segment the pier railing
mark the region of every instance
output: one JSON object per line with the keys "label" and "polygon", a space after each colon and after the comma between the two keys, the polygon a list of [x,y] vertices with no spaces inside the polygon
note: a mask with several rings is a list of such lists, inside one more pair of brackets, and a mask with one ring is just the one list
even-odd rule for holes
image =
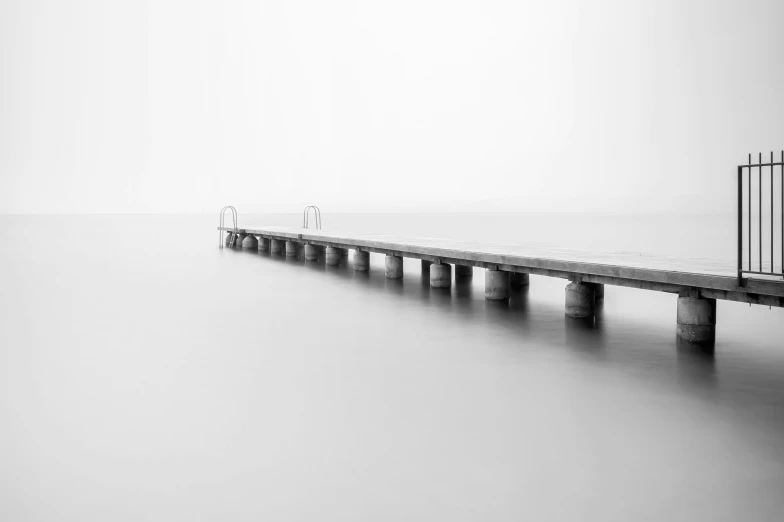
{"label": "pier railing", "polygon": [[760,152],[757,163],[752,163],[751,153],[747,165],[739,165],[737,169],[738,197],[737,233],[738,285],[743,286],[744,275],[776,277],[784,277],[784,150],[777,162],[772,151],[769,162],[764,163]]}

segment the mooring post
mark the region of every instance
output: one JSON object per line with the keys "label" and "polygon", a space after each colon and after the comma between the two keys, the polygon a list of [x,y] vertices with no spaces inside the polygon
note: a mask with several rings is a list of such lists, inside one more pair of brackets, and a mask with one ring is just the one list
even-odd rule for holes
{"label": "mooring post", "polygon": [[487,269],[485,273],[485,297],[489,300],[499,300],[508,299],[510,292],[510,274],[507,272],[495,269]]}
{"label": "mooring post", "polygon": [[270,241],[270,252],[273,254],[282,254],[284,249],[284,241],[279,239],[272,238]]}
{"label": "mooring post", "polygon": [[241,232],[237,234],[236,239],[234,245],[235,248],[241,248],[242,246],[242,242],[246,237],[248,234]]}
{"label": "mooring post", "polygon": [[369,271],[369,252],[362,251],[358,249],[354,251],[353,261],[354,261],[353,265],[355,271],[365,272]]}
{"label": "mooring post", "polygon": [[392,255],[387,255],[385,259],[385,274],[387,278],[392,279],[399,279],[403,277],[403,258],[398,256]]}
{"label": "mooring post", "polygon": [[304,247],[304,254],[305,260],[310,261],[317,261],[319,252],[317,247],[315,245],[307,244]]}
{"label": "mooring post", "polygon": [[258,242],[256,238],[253,234],[247,234],[243,240],[241,247],[244,249],[258,249]]}
{"label": "mooring post", "polygon": [[328,246],[325,251],[325,261],[327,265],[332,266],[338,266],[343,256],[340,248]]}
{"label": "mooring post", "polygon": [[432,288],[451,288],[452,272],[452,266],[448,264],[437,262],[430,265],[430,284]]}
{"label": "mooring post", "polygon": [[572,317],[589,317],[594,314],[595,300],[595,289],[592,283],[571,282],[566,286],[565,293],[565,299],[566,315]]}
{"label": "mooring post", "polygon": [[259,236],[258,246],[258,250],[264,252],[269,251],[270,247],[270,239],[263,236]]}
{"label": "mooring post", "polygon": [[677,303],[677,325],[676,332],[677,336],[689,342],[701,344],[711,344],[715,342],[716,308],[716,300],[711,298],[695,297],[684,295],[679,295]]}
{"label": "mooring post", "polygon": [[338,248],[339,253],[340,251],[341,258],[347,261],[349,256],[349,249],[347,248]]}

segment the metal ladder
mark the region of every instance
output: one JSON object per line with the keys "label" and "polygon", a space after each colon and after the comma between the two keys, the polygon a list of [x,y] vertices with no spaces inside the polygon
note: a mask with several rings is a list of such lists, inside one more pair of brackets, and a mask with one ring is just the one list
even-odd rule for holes
{"label": "metal ladder", "polygon": [[233,221],[233,231],[230,232],[229,246],[234,248],[238,235],[238,229],[237,224],[238,214],[236,209],[232,206],[225,206],[221,211],[220,217],[219,234],[219,249],[224,247],[223,237],[222,235],[224,227],[224,220],[226,209],[231,210]]}
{"label": "metal ladder", "polygon": [[322,226],[320,209],[316,206],[310,205],[304,209],[303,214],[303,228],[309,228],[309,215],[311,208],[314,212],[316,229],[321,230]]}

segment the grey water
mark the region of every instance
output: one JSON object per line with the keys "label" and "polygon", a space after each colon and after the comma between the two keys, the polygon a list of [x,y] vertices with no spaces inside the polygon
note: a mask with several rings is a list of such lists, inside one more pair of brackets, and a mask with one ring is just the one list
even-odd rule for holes
{"label": "grey water", "polygon": [[[254,252],[217,248],[217,216],[0,216],[0,521],[115,520],[431,521],[607,520],[782,520],[784,504],[784,310],[719,301],[716,347],[713,353],[678,344],[675,337],[675,295],[609,286],[595,321],[573,321],[564,317],[564,280],[531,276],[531,287],[502,304],[484,301],[482,271],[448,291],[431,290],[417,260],[406,259],[403,281],[385,280],[382,255],[371,255],[370,273]],[[601,251],[611,263],[615,251],[733,264],[735,239],[733,216],[494,214],[324,215],[324,229],[533,244]],[[301,225],[301,215],[239,216],[242,224]]]}

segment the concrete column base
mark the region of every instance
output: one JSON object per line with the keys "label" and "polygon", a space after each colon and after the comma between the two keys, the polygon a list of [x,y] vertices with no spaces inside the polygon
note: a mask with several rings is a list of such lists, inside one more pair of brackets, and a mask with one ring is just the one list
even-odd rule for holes
{"label": "concrete column base", "polygon": [[304,247],[304,254],[305,260],[310,261],[317,261],[319,253],[318,249],[315,245],[307,244]]}
{"label": "concrete column base", "polygon": [[269,251],[270,247],[270,242],[269,238],[261,237],[261,235],[258,241],[258,250],[261,251]]}
{"label": "concrete column base", "polygon": [[243,240],[241,245],[243,249],[258,249],[258,242],[255,236],[249,233]]}
{"label": "concrete column base", "polygon": [[519,289],[524,287],[529,286],[529,274],[525,273],[517,272],[511,272],[510,275],[510,287],[514,289]]}
{"label": "concrete column base", "polygon": [[240,248],[242,247],[242,243],[247,236],[249,234],[242,233],[238,233],[234,245],[235,248]]}
{"label": "concrete column base", "polygon": [[433,288],[450,288],[452,279],[452,265],[441,263],[433,263],[430,267],[430,286]]}
{"label": "concrete column base", "polygon": [[273,254],[282,254],[284,250],[284,241],[277,239],[270,239],[270,252]]}
{"label": "concrete column base", "polygon": [[566,286],[565,293],[566,315],[572,317],[589,317],[594,314],[595,298],[595,292],[593,284],[585,283],[571,282]]}
{"label": "concrete column base", "polygon": [[460,265],[456,264],[455,267],[455,280],[462,279],[469,279],[473,277],[473,266]]}
{"label": "concrete column base", "polygon": [[488,269],[485,273],[485,297],[489,300],[499,300],[508,299],[510,292],[510,276],[509,272]]}
{"label": "concrete column base", "polygon": [[354,270],[357,271],[364,272],[369,271],[369,253],[358,250],[355,250],[353,258],[353,262]]}
{"label": "concrete column base", "polygon": [[286,241],[286,256],[289,257],[297,257],[298,255],[298,245],[296,242],[292,241]]}
{"label": "concrete column base", "polygon": [[716,306],[716,299],[703,298],[685,297],[679,296],[677,304],[677,336],[689,342],[703,344],[711,344],[715,342]]}
{"label": "concrete column base", "polygon": [[385,274],[387,278],[392,279],[399,279],[403,277],[403,259],[404,258],[392,255],[387,255],[385,259]]}
{"label": "concrete column base", "polygon": [[325,252],[325,261],[327,265],[332,266],[338,266],[340,263],[343,256],[342,255],[341,249],[333,247],[326,247]]}
{"label": "concrete column base", "polygon": [[595,300],[597,303],[604,300],[605,288],[605,284],[593,283],[594,288],[595,292]]}

